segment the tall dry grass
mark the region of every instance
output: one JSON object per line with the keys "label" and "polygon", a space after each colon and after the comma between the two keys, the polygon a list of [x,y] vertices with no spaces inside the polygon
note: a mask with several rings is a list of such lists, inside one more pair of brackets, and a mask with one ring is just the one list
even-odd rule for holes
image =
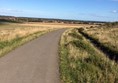
{"label": "tall dry grass", "polygon": [[101,27],[98,28],[94,27],[93,28],[85,29],[85,31],[84,32],[88,34],[90,36],[95,39],[102,44],[107,47],[115,51],[118,51],[118,27],[115,26],[115,29],[112,25],[111,29],[110,27],[105,28],[101,26]]}
{"label": "tall dry grass", "polygon": [[0,25],[0,57],[1,57],[12,50],[19,46],[23,45],[23,44],[36,38],[43,34],[44,34],[53,30],[55,30],[55,28],[44,27],[34,26],[23,26],[22,24],[22,26],[18,24],[6,24],[8,25],[4,24],[6,25]]}
{"label": "tall dry grass", "polygon": [[18,37],[23,37],[31,34],[34,33],[41,31],[47,31],[55,28],[50,27],[52,28],[46,27],[32,26],[24,26],[13,24],[8,24],[10,25],[6,25],[0,26],[0,41],[8,41]]}

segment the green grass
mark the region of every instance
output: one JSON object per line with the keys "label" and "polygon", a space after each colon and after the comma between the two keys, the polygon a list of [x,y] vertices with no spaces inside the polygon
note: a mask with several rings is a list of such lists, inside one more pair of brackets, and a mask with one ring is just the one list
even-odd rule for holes
{"label": "green grass", "polygon": [[84,37],[79,33],[78,34],[78,29],[72,29],[67,31],[63,34],[63,35],[60,42],[60,70],[62,83],[118,83],[118,64],[114,61],[111,60],[103,53],[91,44],[91,42]]}

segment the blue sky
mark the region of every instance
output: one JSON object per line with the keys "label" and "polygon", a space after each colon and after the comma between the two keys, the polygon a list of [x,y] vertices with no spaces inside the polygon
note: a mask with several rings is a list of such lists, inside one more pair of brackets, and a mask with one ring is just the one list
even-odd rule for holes
{"label": "blue sky", "polygon": [[0,0],[0,15],[9,15],[16,16],[33,17],[50,18],[70,19],[79,20],[86,20],[103,21],[118,21],[118,0]]}

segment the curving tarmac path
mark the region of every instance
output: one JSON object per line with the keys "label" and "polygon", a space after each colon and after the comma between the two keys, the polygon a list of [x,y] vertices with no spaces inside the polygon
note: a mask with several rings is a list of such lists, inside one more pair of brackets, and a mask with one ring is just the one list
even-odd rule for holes
{"label": "curving tarmac path", "polygon": [[5,56],[1,58],[0,59],[0,83],[60,83],[59,74],[58,56],[58,45],[61,34],[66,30],[64,29],[59,29],[61,30],[57,30],[44,35],[22,46],[16,49]]}

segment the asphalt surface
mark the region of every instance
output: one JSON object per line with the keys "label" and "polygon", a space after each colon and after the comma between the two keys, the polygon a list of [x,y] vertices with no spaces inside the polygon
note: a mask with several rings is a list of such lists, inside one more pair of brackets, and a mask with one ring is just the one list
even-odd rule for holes
{"label": "asphalt surface", "polygon": [[44,35],[22,46],[18,48],[4,56],[5,57],[0,58],[0,83],[60,83],[59,74],[59,66],[58,61],[59,63],[58,56],[58,45],[61,35],[65,30],[66,29],[59,29],[61,30],[57,30]]}

